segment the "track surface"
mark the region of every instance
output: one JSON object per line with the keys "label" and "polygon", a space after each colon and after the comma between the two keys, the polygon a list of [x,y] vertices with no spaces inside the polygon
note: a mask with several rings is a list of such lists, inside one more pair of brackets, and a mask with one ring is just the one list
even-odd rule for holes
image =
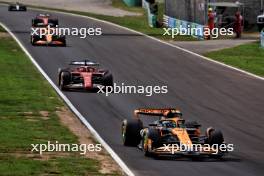
{"label": "track surface", "polygon": [[[32,47],[29,41],[29,34],[31,19],[39,12],[35,11],[29,11],[25,13],[11,13],[7,11],[7,6],[0,6],[0,21],[10,28],[53,81],[57,82],[57,71],[59,67],[65,67],[69,61],[78,58],[90,58],[101,63],[103,67],[111,69],[115,79],[118,84],[123,82],[129,85],[168,85],[169,94],[156,95],[149,97],[142,95],[114,95],[107,97],[101,94],[82,92],[65,92],[65,94],[94,127],[102,137],[127,164],[136,175],[150,175],[154,176],[165,175],[263,175],[264,171],[264,154],[263,150],[264,144],[264,82],[241,73],[204,60],[198,57],[147,38],[113,26],[84,18],[67,15],[55,14],[59,19],[62,27],[102,27],[104,35],[85,39],[72,36],[68,37],[68,47]],[[136,148],[123,147],[121,144],[120,125],[123,118],[131,118],[134,109],[140,107],[172,107],[174,106],[180,107],[186,119],[197,119],[204,127],[213,126],[223,131],[226,141],[235,145],[235,151],[228,157],[221,161],[206,160],[202,161],[192,161],[188,159],[168,160],[158,160],[147,158]]]}

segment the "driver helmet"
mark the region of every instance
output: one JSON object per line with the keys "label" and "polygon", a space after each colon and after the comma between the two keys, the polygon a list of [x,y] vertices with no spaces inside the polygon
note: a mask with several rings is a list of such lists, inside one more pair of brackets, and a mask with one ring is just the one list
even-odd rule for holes
{"label": "driver helmet", "polygon": [[86,70],[86,68],[82,67],[80,67],[79,70],[79,72],[85,72]]}
{"label": "driver helmet", "polygon": [[174,111],[173,112],[171,111],[166,112],[164,115],[166,118],[171,118],[178,117],[182,117],[182,113],[178,110]]}

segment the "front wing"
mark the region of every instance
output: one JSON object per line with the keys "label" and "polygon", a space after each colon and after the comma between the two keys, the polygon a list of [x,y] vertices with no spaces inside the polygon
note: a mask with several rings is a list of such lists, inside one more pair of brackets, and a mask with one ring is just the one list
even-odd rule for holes
{"label": "front wing", "polygon": [[97,89],[99,87],[104,85],[102,84],[92,84],[92,86],[90,87],[85,87],[84,84],[80,83],[78,84],[71,84],[65,85],[65,88],[70,89],[81,89],[86,90]]}
{"label": "front wing", "polygon": [[53,45],[56,46],[54,45],[60,46],[64,46],[65,44],[65,43],[61,41],[56,41],[58,40],[54,41],[40,40],[36,40],[38,41],[34,41],[34,45],[51,45],[49,46]]}

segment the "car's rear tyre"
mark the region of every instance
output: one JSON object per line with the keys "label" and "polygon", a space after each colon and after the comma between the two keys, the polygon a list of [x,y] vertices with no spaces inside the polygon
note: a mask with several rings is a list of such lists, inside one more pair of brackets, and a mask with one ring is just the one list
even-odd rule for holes
{"label": "car's rear tyre", "polygon": [[63,42],[62,46],[65,47],[66,47],[67,43],[66,45],[66,40],[63,40]]}
{"label": "car's rear tyre", "polygon": [[35,43],[41,38],[37,35],[31,35],[31,37],[30,41],[33,46],[34,46],[38,45]]}
{"label": "car's rear tyre", "polygon": [[71,76],[69,72],[64,71],[60,73],[59,82],[59,88],[62,90],[67,90],[66,85],[68,85],[70,82],[70,76]]}
{"label": "car's rear tyre", "polygon": [[35,41],[33,36],[31,36],[30,41],[33,46],[35,46]]}
{"label": "car's rear tyre", "polygon": [[60,40],[63,44],[61,45],[64,47],[66,47],[67,42],[66,41],[66,36],[62,36]]}
{"label": "car's rear tyre", "polygon": [[140,143],[141,139],[140,131],[143,129],[143,124],[141,120],[139,119],[126,119],[128,120],[124,120],[122,124],[122,131],[123,145],[128,146],[136,146]]}

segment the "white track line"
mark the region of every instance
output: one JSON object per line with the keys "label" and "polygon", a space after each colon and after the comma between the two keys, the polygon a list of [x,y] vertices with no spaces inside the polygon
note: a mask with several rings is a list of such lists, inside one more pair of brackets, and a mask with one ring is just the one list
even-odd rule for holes
{"label": "white track line", "polygon": [[27,50],[22,44],[18,38],[9,30],[9,28],[2,23],[0,21],[0,24],[16,41],[22,49],[30,59],[31,61],[37,68],[40,72],[51,85],[68,106],[81,121],[90,131],[93,136],[97,139],[111,156],[117,163],[128,176],[134,176],[134,174],[128,167],[121,159],[113,150],[103,139],[91,125],[84,117],[74,106],[70,101],[61,91],[54,83],[44,71],[31,55]]}
{"label": "white track line", "polygon": [[218,61],[216,61],[207,57],[203,56],[186,49],[180,47],[167,42],[145,34],[123,26],[107,21],[83,15],[76,14],[68,12],[64,12],[53,10],[45,10],[33,7],[29,9],[44,11],[59,13],[61,14],[68,15],[85,18],[100,22],[114,26],[120,28],[124,29],[137,34],[141,35],[145,37],[156,41],[172,47],[175,48],[179,49],[183,51],[198,57],[200,58],[211,62],[222,66],[236,71],[240,72],[257,79],[264,81],[264,77],[259,76],[241,69],[234,67]]}

